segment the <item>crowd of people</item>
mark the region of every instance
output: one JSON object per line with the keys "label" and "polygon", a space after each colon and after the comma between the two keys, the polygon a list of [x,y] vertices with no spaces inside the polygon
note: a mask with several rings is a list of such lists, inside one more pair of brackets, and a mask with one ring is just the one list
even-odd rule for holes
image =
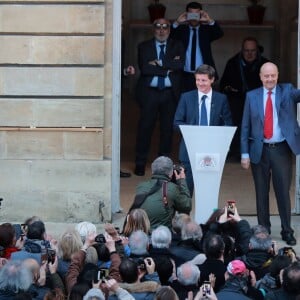
{"label": "crowd of people", "polygon": [[162,225],[149,219],[146,211],[141,208],[133,208],[128,214],[122,230],[109,223],[104,225],[103,232],[98,232],[95,225],[87,221],[78,223],[74,228],[67,228],[57,240],[47,232],[43,221],[35,216],[20,224],[4,223],[0,225],[0,243],[1,247],[0,270],[0,299],[18,299],[93,300],[116,299],[126,300],[141,299],[182,300],[205,299],[299,299],[300,293],[300,262],[292,246],[277,249],[266,227],[259,225],[251,227],[246,219],[241,218],[236,207],[230,214],[226,207],[214,211],[205,224],[198,224],[186,213],[174,213],[169,226]]}

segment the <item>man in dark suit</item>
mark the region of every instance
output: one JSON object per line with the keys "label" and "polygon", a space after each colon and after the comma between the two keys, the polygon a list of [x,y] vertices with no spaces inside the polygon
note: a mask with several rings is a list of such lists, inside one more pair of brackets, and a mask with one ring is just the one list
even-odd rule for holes
{"label": "man in dark suit", "polygon": [[[180,125],[189,125],[212,126],[231,126],[232,124],[231,113],[226,95],[220,93],[213,90],[212,87],[215,77],[215,71],[213,67],[204,64],[197,68],[194,76],[196,83],[197,89],[182,94],[175,114],[174,123],[175,129]],[[186,173],[186,180],[192,197],[194,186],[190,162],[185,144],[182,138],[179,151],[179,160],[184,166]]]}
{"label": "man in dark suit", "polygon": [[275,64],[268,62],[261,67],[260,73],[260,77],[263,87],[251,91],[247,93],[241,129],[241,151],[242,155],[241,164],[243,168],[248,169],[251,163],[252,174],[254,181],[256,193],[256,202],[258,219],[258,223],[266,227],[270,233],[271,227],[269,211],[269,197],[270,181],[271,175],[279,212],[281,220],[281,232],[282,238],[288,245],[295,245],[296,243],[291,226],[291,205],[289,192],[292,176],[292,164],[293,160],[292,153],[296,155],[300,154],[300,128],[297,121],[296,108],[296,103],[300,103],[300,90],[296,89],[290,84],[277,84],[278,78],[278,69]]}
{"label": "man in dark suit", "polygon": [[160,122],[160,138],[158,156],[170,156],[172,143],[173,127],[174,114],[180,93],[180,80],[185,58],[185,54],[183,46],[181,42],[169,39],[170,29],[170,22],[165,19],[158,19],[153,22],[154,38],[141,43],[138,47],[138,63],[140,71],[140,76],[137,85],[137,101],[140,107],[140,117],[137,130],[136,149],[136,165],[134,173],[138,176],[143,176],[145,173],[145,167],[150,146],[152,134],[158,117]]}
{"label": "man in dark suit", "polygon": [[262,86],[262,84],[259,75],[261,66],[269,60],[261,55],[262,50],[257,41],[254,37],[246,37],[243,41],[239,53],[230,58],[226,64],[224,72],[220,82],[220,91],[227,95],[231,111],[234,126],[237,126],[237,130],[232,141],[231,146],[230,153],[232,157],[240,161],[240,131],[246,94],[249,91]]}
{"label": "man in dark suit", "polygon": [[[211,43],[223,36],[223,32],[218,23],[210,17],[206,11],[202,10],[202,5],[197,2],[191,2],[186,5],[186,11],[178,16],[178,17],[172,26],[171,37],[172,38],[182,41],[186,54],[186,58],[184,68],[182,84],[182,92],[190,91],[196,88],[194,77],[194,73],[197,67],[203,64],[212,65],[215,69],[215,65],[211,49]],[[216,78],[217,80],[217,73]]]}

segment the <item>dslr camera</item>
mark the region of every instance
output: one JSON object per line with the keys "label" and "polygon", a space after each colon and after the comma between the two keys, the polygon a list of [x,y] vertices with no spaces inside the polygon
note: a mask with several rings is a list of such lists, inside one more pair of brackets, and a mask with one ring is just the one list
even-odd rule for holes
{"label": "dslr camera", "polygon": [[[147,272],[147,268],[145,263],[144,258],[139,258],[137,261],[138,267],[140,270],[145,271]],[[147,258],[146,259],[147,262],[150,266],[151,264],[151,259]]]}
{"label": "dslr camera", "polygon": [[95,242],[101,244],[107,243],[106,242],[106,240],[103,234],[98,234],[95,238]]}
{"label": "dslr camera", "polygon": [[178,173],[180,173],[183,168],[183,166],[179,164],[176,164],[172,167],[174,168],[172,169]]}
{"label": "dslr camera", "polygon": [[295,250],[291,247],[282,247],[284,248],[280,248],[278,251],[278,255],[281,256],[287,256],[291,257],[293,253],[296,256]]}
{"label": "dslr camera", "polygon": [[[174,166],[173,164],[173,170],[178,174],[180,173],[183,168],[183,166],[179,164],[175,164]],[[174,171],[172,175],[171,182],[172,182],[176,184],[176,177],[174,173]]]}

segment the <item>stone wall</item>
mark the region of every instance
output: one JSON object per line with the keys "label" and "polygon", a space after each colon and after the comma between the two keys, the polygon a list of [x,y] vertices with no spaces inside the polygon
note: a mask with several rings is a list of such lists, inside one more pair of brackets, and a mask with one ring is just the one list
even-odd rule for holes
{"label": "stone wall", "polygon": [[111,1],[80,0],[62,1],[0,1],[0,130],[0,195],[3,199],[1,214],[2,220],[21,221],[32,215],[39,215],[44,221],[73,222],[88,220],[96,223],[111,218],[110,198],[111,194],[111,125],[104,116],[111,114],[104,105],[111,102],[111,93],[106,93],[112,88],[110,73],[106,71],[106,65],[112,65],[105,54],[112,52],[111,39],[106,38],[107,18],[113,14],[108,8]]}

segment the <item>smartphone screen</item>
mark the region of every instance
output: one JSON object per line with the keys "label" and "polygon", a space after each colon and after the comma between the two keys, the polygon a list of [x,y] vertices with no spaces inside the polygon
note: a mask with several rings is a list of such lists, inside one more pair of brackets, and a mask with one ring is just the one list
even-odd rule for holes
{"label": "smartphone screen", "polygon": [[235,211],[235,202],[234,200],[230,200],[228,201],[227,202],[227,213],[228,217],[230,215],[234,215]]}
{"label": "smartphone screen", "polygon": [[200,20],[200,14],[198,13],[187,13],[187,20]]}
{"label": "smartphone screen", "polygon": [[205,295],[208,294],[212,293],[211,292],[211,283],[208,281],[204,281],[203,286],[203,293],[205,293]]}

